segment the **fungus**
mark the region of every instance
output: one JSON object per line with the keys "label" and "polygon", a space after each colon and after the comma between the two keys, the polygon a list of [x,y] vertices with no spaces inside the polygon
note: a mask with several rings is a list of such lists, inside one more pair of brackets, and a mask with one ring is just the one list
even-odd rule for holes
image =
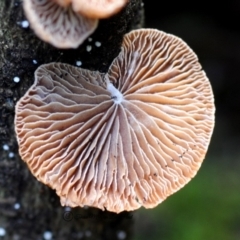
{"label": "fungus", "polygon": [[[49,43],[58,48],[77,48],[96,28],[98,24],[98,19],[91,19],[78,13],[74,12],[71,6],[66,4],[70,2],[61,0],[57,3],[51,0],[24,0],[23,5],[25,13],[30,23],[31,28],[35,31],[36,35],[41,39]],[[61,5],[57,4],[62,3]]]}
{"label": "fungus", "polygon": [[207,151],[214,125],[214,100],[211,86],[194,52],[179,38],[154,29],[139,29],[125,35],[120,53],[111,65],[107,74],[102,74],[60,63],[52,63],[40,66],[35,73],[35,81],[33,85],[16,105],[15,125],[20,154],[33,174],[37,179],[53,188],[60,197],[62,205],[73,207],[87,205],[116,212],[136,210],[140,207],[153,208],[186,184],[194,177],[201,165]]}
{"label": "fungus", "polygon": [[89,1],[83,0],[72,0],[72,6],[74,11],[82,14],[90,18],[94,18],[98,19],[107,18],[117,13],[126,5],[127,1],[128,0],[114,0],[108,1],[110,0],[93,0]]}
{"label": "fungus", "polygon": [[60,6],[65,7],[69,6],[71,4],[72,0],[49,0],[55,2],[60,5]]}

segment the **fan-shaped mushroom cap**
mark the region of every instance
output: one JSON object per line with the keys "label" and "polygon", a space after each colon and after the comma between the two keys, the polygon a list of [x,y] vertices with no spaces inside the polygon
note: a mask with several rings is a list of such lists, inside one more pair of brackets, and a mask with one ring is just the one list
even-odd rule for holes
{"label": "fan-shaped mushroom cap", "polygon": [[127,1],[128,0],[93,0],[89,1],[83,0],[72,0],[72,6],[74,11],[79,12],[88,17],[98,19],[110,17],[118,12],[126,5]]}
{"label": "fan-shaped mushroom cap", "polygon": [[23,4],[26,15],[30,23],[31,28],[35,31],[36,35],[43,40],[50,43],[54,46],[60,48],[77,48],[96,28],[98,24],[98,20],[89,18],[75,12],[73,10],[71,6],[63,7],[53,1],[47,0],[24,0]]}
{"label": "fan-shaped mushroom cap", "polygon": [[62,205],[75,206],[88,205],[115,212],[135,210],[141,206],[148,208],[154,207],[189,182],[198,170],[205,156],[213,130],[215,106],[211,86],[194,53],[182,40],[174,36],[152,29],[132,31],[125,36],[120,54],[113,62],[108,73],[104,76],[97,72],[92,72],[65,64],[52,63],[40,66],[35,74],[35,82],[22,99],[17,103],[15,123],[20,155],[27,164],[34,175],[41,181],[56,190],[61,199]]}

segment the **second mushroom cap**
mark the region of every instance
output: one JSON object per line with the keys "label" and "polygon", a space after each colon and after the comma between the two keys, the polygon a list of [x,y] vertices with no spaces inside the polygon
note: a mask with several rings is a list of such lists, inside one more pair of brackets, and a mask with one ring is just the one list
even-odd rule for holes
{"label": "second mushroom cap", "polygon": [[75,12],[70,5],[66,4],[70,1],[63,1],[67,6],[58,5],[55,1],[49,0],[24,0],[23,3],[24,10],[31,27],[39,38],[49,43],[58,48],[77,48],[97,27],[98,23],[98,19],[89,18],[81,14]]}

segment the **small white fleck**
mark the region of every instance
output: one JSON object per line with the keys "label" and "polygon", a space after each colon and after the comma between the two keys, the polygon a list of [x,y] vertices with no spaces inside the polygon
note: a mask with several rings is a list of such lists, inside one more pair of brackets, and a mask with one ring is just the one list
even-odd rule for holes
{"label": "small white fleck", "polygon": [[92,50],[92,46],[91,45],[87,45],[86,47],[86,51],[89,52]]}
{"label": "small white fleck", "polygon": [[119,231],[117,234],[118,239],[125,239],[126,237],[126,233],[123,231]]}
{"label": "small white fleck", "polygon": [[90,237],[92,235],[91,231],[87,230],[85,233],[86,238],[87,237]]}
{"label": "small white fleck", "polygon": [[0,237],[5,236],[6,232],[6,230],[4,228],[0,227]]}
{"label": "small white fleck", "polygon": [[9,146],[6,144],[3,145],[3,150],[8,151],[9,150]]}
{"label": "small white fleck", "polygon": [[29,22],[26,20],[22,21],[21,24],[22,28],[28,28],[29,26]]}
{"label": "small white fleck", "polygon": [[16,210],[20,209],[20,204],[19,203],[15,203],[14,206],[15,211]]}
{"label": "small white fleck", "polygon": [[52,238],[52,232],[48,231],[45,231],[43,235],[43,238],[46,240],[51,240]]}
{"label": "small white fleck", "polygon": [[88,41],[91,42],[92,40],[92,38],[88,38]]}
{"label": "small white fleck", "polygon": [[82,62],[80,61],[76,61],[76,66],[81,66],[82,64]]}
{"label": "small white fleck", "polygon": [[71,211],[71,208],[68,206],[63,209],[66,211]]}
{"label": "small white fleck", "polygon": [[16,77],[13,78],[13,80],[16,84],[17,83],[20,81],[20,78],[16,76]]}
{"label": "small white fleck", "polygon": [[33,62],[33,64],[37,64],[38,63],[37,60],[34,59]]}
{"label": "small white fleck", "polygon": [[96,47],[100,47],[101,46],[101,42],[97,41],[96,40],[95,45]]}
{"label": "small white fleck", "polygon": [[145,6],[144,5],[144,3],[141,3],[141,7]]}
{"label": "small white fleck", "polygon": [[11,151],[8,155],[9,158],[13,158],[14,157],[14,153],[12,152]]}

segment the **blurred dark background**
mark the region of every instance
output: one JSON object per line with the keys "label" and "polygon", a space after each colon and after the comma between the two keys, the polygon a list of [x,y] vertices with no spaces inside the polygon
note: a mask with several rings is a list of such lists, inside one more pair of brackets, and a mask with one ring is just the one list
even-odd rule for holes
{"label": "blurred dark background", "polygon": [[229,154],[229,150],[233,153],[238,153],[240,140],[240,116],[239,112],[240,104],[239,96],[240,92],[240,82],[239,78],[240,62],[240,1],[228,1],[221,5],[219,2],[217,6],[210,7],[206,0],[197,6],[190,6],[181,2],[177,4],[171,2],[164,4],[164,8],[160,9],[153,4],[153,0],[145,1],[146,19],[146,27],[155,28],[176,35],[184,40],[195,52],[198,56],[199,60],[208,76],[212,85],[215,96],[215,100],[217,109],[216,114],[216,125],[211,146],[208,152],[220,155]]}
{"label": "blurred dark background", "polygon": [[180,1],[176,2],[164,2],[164,6],[160,7],[162,2],[157,2],[153,0],[146,0],[144,4],[145,8],[145,27],[158,29],[175,35],[183,39],[194,51],[198,55],[199,60],[211,83],[215,97],[216,111],[216,120],[214,132],[208,152],[200,170],[195,178],[181,190],[170,197],[156,208],[149,210],[142,209],[135,213],[136,220],[135,229],[135,239],[168,240],[216,240],[240,240],[240,78],[239,74],[240,66],[240,1],[231,0],[216,4],[205,1],[188,3]]}

